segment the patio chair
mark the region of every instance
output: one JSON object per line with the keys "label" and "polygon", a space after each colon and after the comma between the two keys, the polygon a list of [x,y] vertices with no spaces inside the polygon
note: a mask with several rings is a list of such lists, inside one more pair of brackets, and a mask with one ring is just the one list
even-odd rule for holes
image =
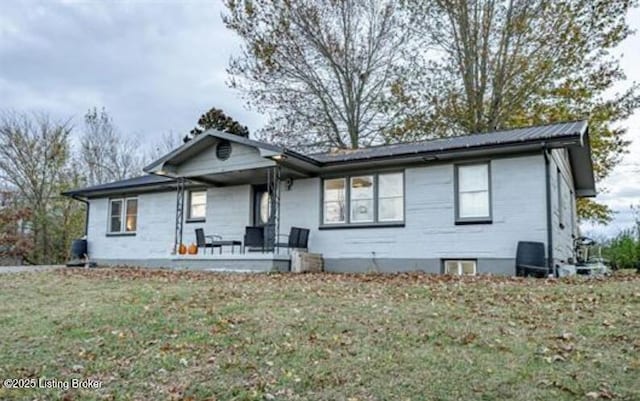
{"label": "patio chair", "polygon": [[[204,254],[207,248],[211,248],[211,254],[215,253],[214,252],[214,248],[218,247],[222,248],[220,244],[215,244],[213,238],[220,238],[219,239],[223,238],[217,235],[212,235],[206,236],[202,228],[195,229],[196,240],[196,244],[198,248],[204,248]],[[212,241],[207,242],[205,238],[212,238],[212,239]]]}
{"label": "patio chair", "polygon": [[545,248],[544,243],[536,242],[520,241],[517,246],[516,265],[516,276],[530,276],[542,278],[547,276],[550,271],[545,262]]}
{"label": "patio chair", "polygon": [[308,241],[310,230],[308,229],[296,227],[291,227],[289,235],[281,235],[278,237],[287,237],[287,243],[281,242],[276,244],[277,249],[283,248],[287,248],[288,252],[292,249],[297,249],[308,250]]}
{"label": "patio chair", "polygon": [[255,226],[248,226],[245,228],[244,243],[244,247],[245,251],[256,251],[265,252],[265,241],[264,228]]}

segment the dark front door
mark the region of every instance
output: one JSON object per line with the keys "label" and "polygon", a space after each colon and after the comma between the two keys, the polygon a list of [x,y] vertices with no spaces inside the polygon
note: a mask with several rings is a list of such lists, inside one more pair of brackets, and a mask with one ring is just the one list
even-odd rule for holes
{"label": "dark front door", "polygon": [[269,249],[273,248],[275,237],[275,226],[271,218],[273,210],[272,198],[269,193],[266,185],[258,185],[253,187],[253,225],[259,227],[263,227],[265,231],[265,248]]}

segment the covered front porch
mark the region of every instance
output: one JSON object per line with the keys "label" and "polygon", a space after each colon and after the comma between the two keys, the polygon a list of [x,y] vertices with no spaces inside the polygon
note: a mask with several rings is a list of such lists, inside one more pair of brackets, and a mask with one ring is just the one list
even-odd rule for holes
{"label": "covered front porch", "polygon": [[[234,135],[216,132],[205,133],[146,168],[147,172],[172,178],[176,187],[174,242],[169,259],[171,267],[223,271],[289,271],[291,244],[296,247],[298,235],[290,239],[291,227],[281,227],[281,191],[290,189],[293,180],[313,176],[314,164],[300,155]],[[308,228],[306,234],[303,248],[307,248]],[[193,255],[193,246],[197,245],[197,253]]]}

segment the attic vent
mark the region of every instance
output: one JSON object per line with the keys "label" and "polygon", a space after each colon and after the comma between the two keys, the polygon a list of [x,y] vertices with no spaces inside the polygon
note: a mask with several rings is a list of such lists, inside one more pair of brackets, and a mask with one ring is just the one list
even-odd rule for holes
{"label": "attic vent", "polygon": [[232,149],[231,145],[229,141],[223,140],[218,143],[216,149],[216,155],[219,160],[227,160],[230,156]]}

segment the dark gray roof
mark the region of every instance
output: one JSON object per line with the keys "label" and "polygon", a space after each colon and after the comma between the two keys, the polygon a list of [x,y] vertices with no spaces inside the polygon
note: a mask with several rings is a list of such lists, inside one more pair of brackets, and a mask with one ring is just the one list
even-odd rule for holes
{"label": "dark gray roof", "polygon": [[[572,121],[543,125],[459,136],[408,143],[402,143],[377,146],[360,149],[306,155],[270,144],[230,134],[214,131],[207,131],[208,136],[231,140],[243,144],[282,153],[315,165],[317,169],[327,166],[361,162],[368,160],[386,159],[411,155],[421,155],[437,154],[441,152],[454,152],[487,148],[491,149],[503,146],[516,146],[522,144],[531,144],[555,141],[569,140],[573,143],[581,143],[588,127],[587,121]],[[147,175],[65,192],[64,195],[87,195],[112,192],[125,189],[150,187],[173,182],[172,178],[150,174]],[[204,139],[207,137],[203,136],[186,144],[160,159],[145,168],[147,170]],[[589,167],[587,181],[593,181],[593,167]],[[590,166],[590,153],[589,149],[583,158],[587,158]]]}
{"label": "dark gray roof", "polygon": [[309,156],[323,163],[344,162],[398,156],[410,154],[435,152],[520,143],[567,137],[580,137],[588,125],[586,121],[573,121],[537,126],[481,133],[408,143],[402,143],[370,147],[361,149],[315,154]]}
{"label": "dark gray roof", "polygon": [[67,195],[69,196],[87,194],[120,189],[135,188],[155,185],[174,182],[175,180],[171,178],[155,175],[144,175],[128,179],[82,188],[64,192],[63,195]]}

